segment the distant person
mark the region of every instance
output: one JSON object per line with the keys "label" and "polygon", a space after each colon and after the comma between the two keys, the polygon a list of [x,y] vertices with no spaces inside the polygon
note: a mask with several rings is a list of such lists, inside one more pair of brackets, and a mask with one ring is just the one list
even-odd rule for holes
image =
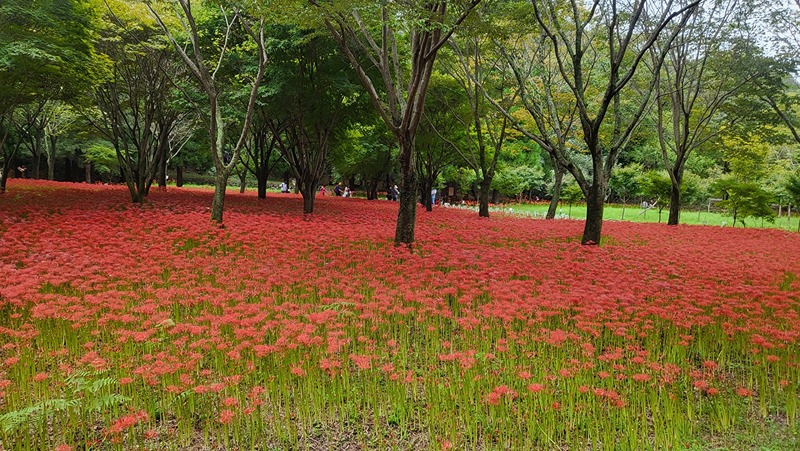
{"label": "distant person", "polygon": [[340,183],[336,185],[334,189],[335,196],[337,196],[337,197],[342,195],[341,183]]}
{"label": "distant person", "polygon": [[431,191],[431,203],[432,205],[436,205],[437,188],[433,188]]}
{"label": "distant person", "polygon": [[350,197],[351,197],[351,191],[349,187],[345,187],[344,190],[343,197],[347,198]]}
{"label": "distant person", "polygon": [[284,182],[282,182],[279,187],[281,193],[288,193],[289,191],[288,185]]}
{"label": "distant person", "polygon": [[326,189],[324,185],[321,185],[319,191],[321,196],[325,196],[326,194]]}
{"label": "distant person", "polygon": [[395,184],[393,187],[394,200],[397,201],[399,200],[400,192],[398,186]]}

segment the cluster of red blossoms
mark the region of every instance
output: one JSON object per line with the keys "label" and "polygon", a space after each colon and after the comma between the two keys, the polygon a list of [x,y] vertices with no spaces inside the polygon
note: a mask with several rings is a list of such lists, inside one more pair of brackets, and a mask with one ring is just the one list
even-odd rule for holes
{"label": "cluster of red blossoms", "polygon": [[[397,428],[433,425],[430,443],[462,444],[488,440],[510,446],[587,443],[599,437],[619,437],[643,427],[631,441],[665,446],[694,435],[720,432],[731,425],[714,400],[725,396],[742,409],[751,409],[797,424],[800,330],[800,235],[782,231],[606,222],[601,246],[580,246],[581,222],[536,220],[503,215],[484,220],[467,211],[441,208],[419,213],[414,252],[392,246],[397,203],[328,197],[317,200],[312,221],[304,217],[298,196],[228,195],[224,228],[209,222],[210,191],[185,189],[151,193],[143,206],[130,205],[122,188],[14,181],[0,202],[0,393],[6,413],[69,395],[69,376],[79,370],[97,377],[113,377],[126,405],[95,411],[105,430],[93,440],[125,434],[124,440],[182,440],[196,436],[196,427],[233,432],[235,423],[262,429],[279,441],[302,442],[305,422],[325,421],[350,408]],[[88,424],[63,419],[52,423],[66,442]],[[290,418],[298,424],[296,433],[282,435],[281,423]],[[697,426],[718,417],[719,429]],[[662,434],[664,428],[682,428],[678,434]],[[537,438],[535,431],[549,428],[546,438]],[[517,423],[516,433],[501,425]],[[638,425],[628,431],[622,421]]]}

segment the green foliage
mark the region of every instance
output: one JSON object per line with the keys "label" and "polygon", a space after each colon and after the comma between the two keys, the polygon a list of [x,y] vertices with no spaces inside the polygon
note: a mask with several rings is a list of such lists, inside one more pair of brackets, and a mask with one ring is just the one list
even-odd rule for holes
{"label": "green foliage", "polygon": [[562,188],[561,195],[561,199],[571,205],[585,198],[581,189],[575,182],[567,184]]}
{"label": "green foliage", "polygon": [[93,169],[99,173],[105,178],[111,177],[118,172],[119,164],[115,149],[106,143],[96,142],[87,147],[84,154],[85,159],[93,165]]}
{"label": "green foliage", "polygon": [[641,164],[632,164],[624,167],[615,169],[612,173],[609,183],[609,187],[612,194],[624,202],[639,195],[640,193],[639,179],[642,173],[643,168]]}
{"label": "green foliage", "polygon": [[787,178],[785,186],[786,191],[789,193],[793,201],[796,205],[800,205],[800,174],[794,174]]}
{"label": "green foliage", "polygon": [[708,186],[700,176],[691,172],[685,172],[681,185],[681,201],[683,205],[694,205],[704,203],[708,200],[709,196],[708,190]]}
{"label": "green foliage", "polygon": [[510,196],[516,196],[535,187],[541,187],[544,183],[544,173],[541,167],[536,167],[525,165],[502,168],[495,176],[493,180],[492,187],[501,193]]}
{"label": "green foliage", "polygon": [[347,131],[346,139],[342,139],[341,144],[333,148],[330,156],[333,169],[334,179],[350,179],[358,175],[368,179],[384,174],[392,160],[396,159],[397,148],[392,137],[381,124],[367,125],[359,124]]}
{"label": "green foliage", "polygon": [[33,423],[37,423],[62,412],[74,412],[82,414],[97,413],[105,411],[128,402],[130,398],[111,392],[112,387],[118,383],[116,379],[109,377],[100,378],[92,380],[92,377],[101,374],[96,372],[82,371],[77,371],[66,378],[67,388],[64,398],[46,399],[28,407],[3,414],[0,418],[0,429],[5,434],[15,433],[19,428]]}
{"label": "green foliage", "polygon": [[462,192],[471,189],[477,181],[477,177],[474,171],[470,168],[454,166],[448,166],[443,172],[442,178],[447,182],[452,182],[458,185]]}
{"label": "green foliage", "polygon": [[768,172],[767,158],[769,151],[769,146],[763,141],[754,136],[728,135],[723,135],[721,143],[721,150],[725,161],[726,161],[731,173],[735,175],[739,181],[756,181],[765,177]]}
{"label": "green foliage", "polygon": [[0,2],[0,81],[0,111],[39,98],[70,99],[80,94],[102,76],[105,69],[103,61],[94,51],[94,28],[96,20],[93,10],[82,0],[43,0],[32,2]]}
{"label": "green foliage", "polygon": [[715,181],[712,185],[713,190],[724,199],[718,204],[733,217],[734,225],[739,222],[746,227],[745,219],[752,217],[758,219],[765,219],[771,222],[774,220],[774,213],[771,207],[771,203],[773,199],[772,195],[767,191],[754,182],[739,181],[734,176],[726,176]]}
{"label": "green foliage", "polygon": [[641,194],[652,202],[662,199],[667,200],[670,196],[672,185],[669,177],[665,171],[657,171],[653,170],[642,173],[638,179],[638,186],[639,184]]}

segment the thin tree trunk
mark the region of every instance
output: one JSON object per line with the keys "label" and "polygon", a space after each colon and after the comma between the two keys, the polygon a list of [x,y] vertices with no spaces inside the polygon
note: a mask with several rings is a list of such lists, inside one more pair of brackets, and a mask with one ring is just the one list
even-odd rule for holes
{"label": "thin tree trunk", "polygon": [[421,180],[420,187],[422,202],[425,207],[426,211],[432,211],[432,198],[431,193],[433,182],[426,177]]}
{"label": "thin tree trunk", "polygon": [[221,226],[223,222],[223,214],[225,195],[229,174],[222,170],[217,172],[215,179],[215,188],[211,212],[211,220],[216,222]]}
{"label": "thin tree trunk", "polygon": [[34,179],[39,179],[40,177],[41,154],[38,150],[37,152],[33,152],[33,156],[31,176]]}
{"label": "thin tree trunk", "polygon": [[374,200],[378,199],[378,186],[380,182],[380,176],[371,178],[368,183],[367,189],[368,197],[367,195],[368,200]]}
{"label": "thin tree trunk", "polygon": [[48,174],[47,179],[52,181],[53,179],[54,181],[54,173],[55,169],[56,157],[54,153],[50,155],[49,155],[47,159],[48,169]]}
{"label": "thin tree trunk", "polygon": [[399,140],[400,142],[400,150],[399,161],[401,173],[401,180],[398,217],[396,226],[395,241],[396,246],[404,245],[411,250],[414,240],[416,212],[416,200],[417,178],[415,170],[414,153],[414,143],[410,136],[401,136]]}
{"label": "thin tree trunk", "polygon": [[246,172],[239,173],[240,183],[239,191],[241,195],[242,194],[245,193],[246,187]]}
{"label": "thin tree trunk", "polygon": [[149,188],[151,184],[143,177],[139,176],[136,182],[136,188],[138,192],[138,203],[141,204],[144,202],[144,198],[149,194]]}
{"label": "thin tree trunk", "polygon": [[479,200],[479,217],[489,217],[489,199],[491,182],[491,178],[487,176],[483,180],[480,185]]}
{"label": "thin tree trunk", "polygon": [[9,177],[10,172],[15,163],[15,159],[16,149],[13,149],[10,153],[4,160],[4,164],[0,173],[0,194],[5,194],[7,187],[7,181]]}
{"label": "thin tree trunk", "polygon": [[160,153],[160,159],[158,167],[158,182],[159,190],[167,190],[167,155],[168,151],[166,149],[162,149]]}
{"label": "thin tree trunk", "polygon": [[259,176],[257,179],[257,186],[258,198],[260,199],[264,199],[266,198],[267,186],[267,177],[265,176]]}
{"label": "thin tree trunk", "polygon": [[183,165],[178,165],[176,168],[176,187],[182,187],[184,183]]}
{"label": "thin tree trunk", "polygon": [[585,245],[598,245],[600,242],[603,220],[605,190],[602,184],[596,180],[589,189],[586,201],[587,205],[585,226],[582,238],[581,243]]}
{"label": "thin tree trunk", "polygon": [[49,135],[49,144],[46,150],[46,156],[48,167],[48,180],[54,180],[54,173],[57,151],[57,146],[58,136],[54,135]]}
{"label": "thin tree trunk", "polygon": [[10,165],[6,164],[0,173],[0,194],[4,194],[6,191],[8,176],[10,169]]}
{"label": "thin tree trunk", "polygon": [[679,224],[680,211],[681,205],[681,194],[680,189],[681,179],[680,177],[676,177],[677,184],[672,182],[671,190],[669,212],[668,225],[675,225]]}
{"label": "thin tree trunk", "polygon": [[561,192],[564,172],[558,164],[554,162],[555,170],[555,179],[552,198],[550,202],[546,216],[546,219],[554,219],[555,217],[560,199]]}

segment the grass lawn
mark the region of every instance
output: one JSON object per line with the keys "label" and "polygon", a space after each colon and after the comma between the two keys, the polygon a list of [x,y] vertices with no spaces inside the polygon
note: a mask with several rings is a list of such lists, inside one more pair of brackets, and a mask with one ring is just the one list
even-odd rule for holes
{"label": "grass lawn", "polygon": [[[666,223],[669,215],[668,206],[664,208],[659,219],[659,212],[657,208],[645,210],[637,205],[629,205],[625,206],[613,204],[608,204],[604,210],[604,220],[621,220],[635,222],[661,222]],[[700,210],[682,210],[681,215],[681,224],[721,226],[733,226],[732,217],[719,212]],[[775,228],[792,231],[797,231],[799,215],[794,211],[790,219],[784,210],[781,218],[775,218],[773,222],[765,221],[759,219],[747,218],[745,222],[747,227],[770,228]],[[510,211],[514,213],[526,214],[536,217],[544,217],[549,205],[545,203],[531,203],[529,204],[508,204],[498,209],[502,211]],[[558,214],[560,218],[585,219],[585,204],[575,204],[571,207],[563,204],[559,207]],[[741,223],[737,223],[735,227],[741,227]]]}

